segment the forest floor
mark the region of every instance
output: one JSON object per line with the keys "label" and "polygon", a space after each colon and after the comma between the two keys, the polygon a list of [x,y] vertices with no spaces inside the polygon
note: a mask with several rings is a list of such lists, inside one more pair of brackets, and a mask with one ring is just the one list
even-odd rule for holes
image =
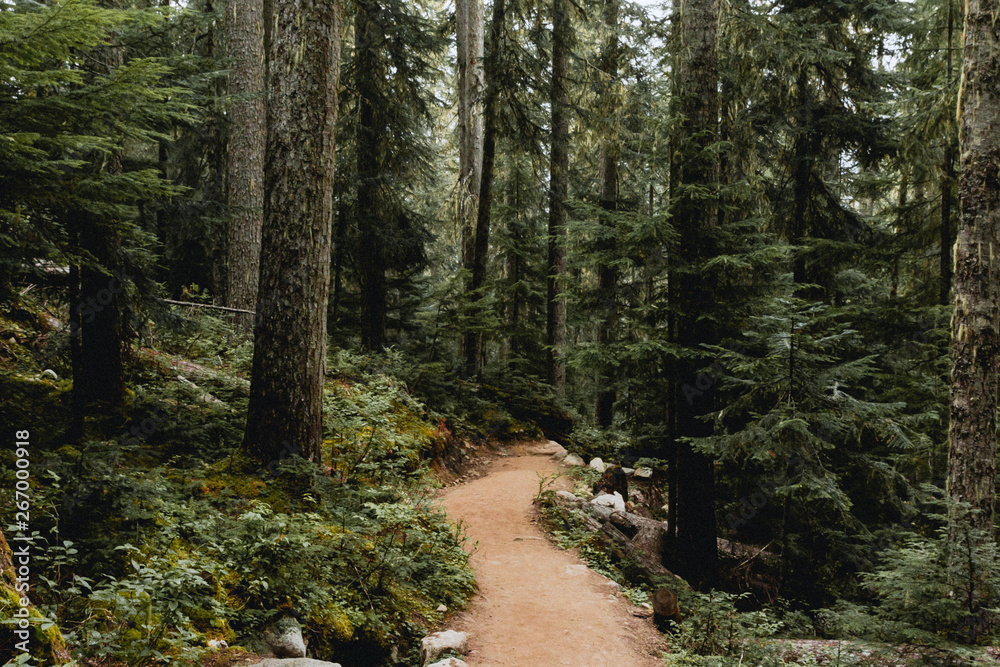
{"label": "forest floor", "polygon": [[[551,449],[537,445],[514,445],[471,476],[482,475],[472,481],[441,491],[442,504],[453,521],[461,523],[469,540],[466,547],[472,551],[471,564],[477,574],[479,592],[465,611],[455,616],[447,627],[469,633],[470,654],[465,658],[471,667],[550,665],[574,665],[580,667],[652,667],[664,664],[658,656],[667,648],[650,620],[633,616],[628,600],[619,594],[609,580],[587,568],[576,554],[559,549],[550,542],[538,525],[532,501],[539,490],[540,476],[552,475],[562,467],[550,458]],[[568,488],[570,481],[562,477],[551,488]]]}

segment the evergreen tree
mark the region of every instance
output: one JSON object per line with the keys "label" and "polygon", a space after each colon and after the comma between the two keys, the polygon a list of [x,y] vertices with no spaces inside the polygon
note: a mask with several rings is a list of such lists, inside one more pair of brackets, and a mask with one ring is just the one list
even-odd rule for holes
{"label": "evergreen tree", "polygon": [[[994,530],[998,369],[996,360],[1000,352],[1000,262],[995,261],[993,248],[1000,248],[1000,186],[995,175],[1000,159],[1000,81],[996,75],[1000,66],[1000,46],[994,18],[1000,10],[995,0],[968,1],[964,25],[965,47],[959,108],[961,159],[961,212],[955,251],[955,302],[952,323],[952,380],[948,493],[955,501],[967,503],[977,514],[955,518],[991,535]],[[952,540],[962,532],[955,530]],[[975,604],[970,596],[970,609]]]}
{"label": "evergreen tree", "polygon": [[[227,243],[226,303],[229,307],[250,310],[255,307],[260,269],[260,251],[264,188],[263,184],[266,110],[263,89],[265,69],[263,0],[227,0],[225,8],[225,35],[228,65],[230,69],[228,93],[229,97],[226,174],[227,203],[232,212]],[[234,318],[238,329],[249,332],[253,317],[243,312]]]}
{"label": "evergreen tree", "polygon": [[267,153],[265,173],[265,204],[261,271],[248,417],[243,445],[251,454],[264,461],[276,461],[293,452],[313,461],[318,458],[323,431],[322,409],[327,341],[327,307],[329,288],[337,100],[340,71],[340,5],[323,0],[298,0],[274,3],[270,40],[268,84]]}
{"label": "evergreen tree", "polygon": [[550,95],[551,117],[548,247],[547,280],[547,312],[546,343],[548,351],[548,380],[559,396],[564,394],[566,381],[565,349],[566,343],[566,302],[564,294],[567,267],[565,242],[569,177],[569,126],[570,120],[568,68],[572,36],[571,8],[567,0],[552,0],[553,21],[552,38],[551,91]]}

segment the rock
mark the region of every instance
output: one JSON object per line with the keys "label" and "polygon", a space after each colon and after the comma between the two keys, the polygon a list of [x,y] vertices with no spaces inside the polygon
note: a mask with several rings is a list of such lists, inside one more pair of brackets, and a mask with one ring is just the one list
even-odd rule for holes
{"label": "rock", "polygon": [[635,470],[634,475],[636,477],[644,479],[648,479],[652,477],[653,473],[653,470],[649,468],[640,468]]}
{"label": "rock", "polygon": [[568,454],[562,461],[565,465],[574,466],[584,466],[586,465],[582,458],[575,454]]}
{"label": "rock", "polygon": [[45,369],[42,373],[42,377],[49,377],[54,380],[58,380],[59,379],[57,374],[54,370],[50,369]]}
{"label": "rock", "polygon": [[264,631],[264,641],[276,658],[304,658],[306,654],[306,648],[298,622],[293,618],[286,616],[280,619]]}
{"label": "rock", "polygon": [[558,443],[549,439],[548,441],[530,446],[526,448],[526,453],[537,455],[555,455],[560,453],[560,449],[563,452],[567,451]]}
{"label": "rock", "polygon": [[287,659],[267,658],[259,662],[253,664],[248,667],[341,667],[340,663],[334,663],[312,659],[304,658],[291,658]]}
{"label": "rock", "polygon": [[228,648],[228,642],[224,639],[211,639],[207,641],[207,646],[212,649],[217,650],[221,649]]}
{"label": "rock", "polygon": [[557,496],[571,502],[577,502],[581,499],[569,491],[561,490],[556,491],[556,496]]}
{"label": "rock", "polygon": [[448,630],[433,633],[423,638],[421,643],[420,660],[422,665],[428,665],[436,660],[445,653],[450,652],[464,654],[468,652],[468,634],[461,632]]}
{"label": "rock", "polygon": [[446,605],[442,604],[436,609],[440,613],[445,613],[448,611],[448,607]]}
{"label": "rock", "polygon": [[591,469],[595,470],[600,473],[605,473],[606,467],[602,459],[597,457],[590,461],[589,466]]}
{"label": "rock", "polygon": [[627,467],[623,467],[622,470],[626,475],[630,476],[634,475],[636,469]]}
{"label": "rock", "polygon": [[640,618],[649,618],[653,616],[653,610],[646,606],[632,608],[631,612],[633,616]]}
{"label": "rock", "polygon": [[428,667],[468,667],[466,662],[457,658],[452,657],[434,663]]}
{"label": "rock", "polygon": [[557,445],[553,453],[551,458],[557,462],[561,462],[568,456],[569,452],[563,447],[557,443],[553,443]]}
{"label": "rock", "polygon": [[616,511],[625,512],[626,510],[624,500],[618,492],[613,493],[615,494],[603,494],[596,497],[590,501],[593,504],[612,508]]}

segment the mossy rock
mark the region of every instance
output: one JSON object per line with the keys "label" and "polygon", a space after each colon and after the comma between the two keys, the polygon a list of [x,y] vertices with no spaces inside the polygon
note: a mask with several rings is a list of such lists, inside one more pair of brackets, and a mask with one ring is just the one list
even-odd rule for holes
{"label": "mossy rock", "polygon": [[[2,531],[0,531],[0,600],[0,618],[16,620],[20,626],[20,620],[25,620],[26,628],[17,627],[9,621],[0,626],[0,648],[10,647],[14,651],[19,651],[17,646],[27,640],[28,652],[32,659],[31,664],[41,667],[63,664],[71,662],[70,656],[59,628],[53,623],[44,617],[30,604],[25,608],[22,604],[22,597],[27,594],[16,590],[16,575],[13,559],[13,552],[7,543]],[[16,619],[14,614],[26,608],[28,613],[27,619]]]}

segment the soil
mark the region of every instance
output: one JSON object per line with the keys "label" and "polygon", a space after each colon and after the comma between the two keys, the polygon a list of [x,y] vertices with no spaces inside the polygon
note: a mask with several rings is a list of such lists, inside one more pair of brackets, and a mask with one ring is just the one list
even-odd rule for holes
{"label": "soil", "polygon": [[[582,667],[655,667],[664,664],[659,656],[667,647],[649,619],[633,616],[633,608],[609,580],[587,568],[576,554],[555,547],[539,527],[532,502],[539,489],[539,476],[549,475],[563,467],[551,459],[551,447],[517,445],[479,470],[482,476],[442,491],[441,501],[453,521],[460,522],[469,538],[470,562],[476,573],[480,590],[467,609],[453,618],[447,627],[468,633],[470,650],[465,660],[472,667],[526,667],[567,665]],[[568,479],[558,479],[554,488],[569,488]]]}

